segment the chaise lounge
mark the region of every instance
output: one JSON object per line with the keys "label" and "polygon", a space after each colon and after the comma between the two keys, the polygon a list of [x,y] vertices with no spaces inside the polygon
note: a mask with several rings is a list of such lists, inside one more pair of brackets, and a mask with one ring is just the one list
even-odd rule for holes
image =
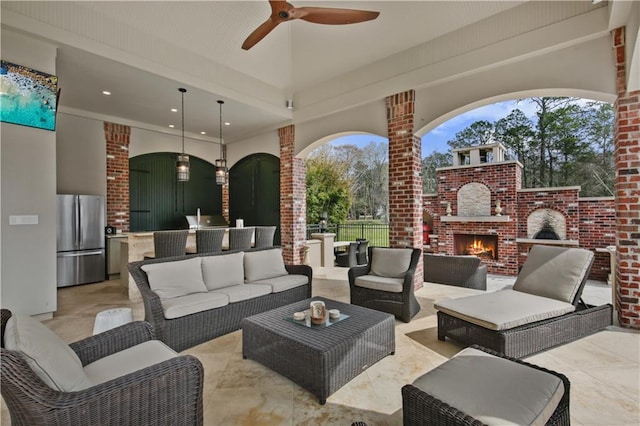
{"label": "chaise lounge", "polygon": [[513,288],[460,298],[440,301],[435,304],[438,320],[438,340],[444,340],[448,337],[466,344],[477,344],[512,357],[519,358],[578,339],[601,330],[612,323],[612,308],[610,304],[595,307],[584,304],[580,298],[595,256],[589,250],[537,245],[532,247]]}

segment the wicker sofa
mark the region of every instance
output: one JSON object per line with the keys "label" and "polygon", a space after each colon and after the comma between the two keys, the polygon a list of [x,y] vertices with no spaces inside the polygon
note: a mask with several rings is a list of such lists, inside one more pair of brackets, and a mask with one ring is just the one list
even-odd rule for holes
{"label": "wicker sofa", "polygon": [[243,318],[311,297],[312,269],[306,265],[284,265],[280,247],[195,255],[188,255],[158,259],[151,259],[129,263],[128,268],[142,296],[145,310],[145,320],[153,324],[158,338],[178,352],[239,329]]}
{"label": "wicker sofa", "polygon": [[480,258],[474,256],[442,255],[423,253],[424,265],[424,281],[428,282],[468,288],[486,290],[487,286],[487,266],[482,264]]}

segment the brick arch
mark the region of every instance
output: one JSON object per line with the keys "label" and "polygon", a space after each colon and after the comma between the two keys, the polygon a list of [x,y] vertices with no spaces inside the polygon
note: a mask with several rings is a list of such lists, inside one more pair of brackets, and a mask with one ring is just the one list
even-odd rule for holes
{"label": "brick arch", "polygon": [[345,131],[331,134],[323,137],[312,142],[299,152],[297,156],[301,158],[305,158],[312,152],[317,148],[325,144],[333,141],[339,138],[347,136],[360,135],[370,135],[375,136],[382,137],[386,139],[386,137],[369,132],[363,131]]}

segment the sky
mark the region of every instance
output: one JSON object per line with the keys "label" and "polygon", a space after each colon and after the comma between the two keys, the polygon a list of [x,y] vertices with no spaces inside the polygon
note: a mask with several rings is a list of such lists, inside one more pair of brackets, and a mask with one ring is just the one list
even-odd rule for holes
{"label": "sky", "polygon": [[[422,139],[422,156],[424,157],[435,151],[444,153],[448,151],[447,141],[453,139],[456,133],[471,125],[474,121],[485,120],[493,122],[505,117],[513,110],[518,108],[524,112],[527,117],[535,116],[536,109],[535,104],[526,99],[518,102],[514,100],[501,102],[485,106],[466,112],[451,119],[428,132]],[[332,145],[352,144],[362,147],[373,141],[387,143],[387,138],[374,135],[352,135],[339,138],[331,142]]]}

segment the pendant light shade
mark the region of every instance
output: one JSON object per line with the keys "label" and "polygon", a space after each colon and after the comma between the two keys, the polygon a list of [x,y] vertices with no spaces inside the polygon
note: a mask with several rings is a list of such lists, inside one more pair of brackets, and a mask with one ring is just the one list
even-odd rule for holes
{"label": "pendant light shade", "polygon": [[189,181],[190,167],[189,156],[185,154],[184,145],[184,94],[187,90],[184,88],[177,89],[181,92],[182,102],[182,106],[181,110],[182,116],[182,153],[177,156],[176,166],[177,174],[177,180],[180,182],[185,182]]}
{"label": "pendant light shade", "polygon": [[225,185],[227,182],[227,168],[226,151],[222,135],[222,128],[223,124],[222,119],[222,106],[225,102],[221,100],[218,100],[220,114],[219,115],[220,120],[219,127],[220,155],[219,159],[215,160],[216,174],[216,184],[221,185]]}

